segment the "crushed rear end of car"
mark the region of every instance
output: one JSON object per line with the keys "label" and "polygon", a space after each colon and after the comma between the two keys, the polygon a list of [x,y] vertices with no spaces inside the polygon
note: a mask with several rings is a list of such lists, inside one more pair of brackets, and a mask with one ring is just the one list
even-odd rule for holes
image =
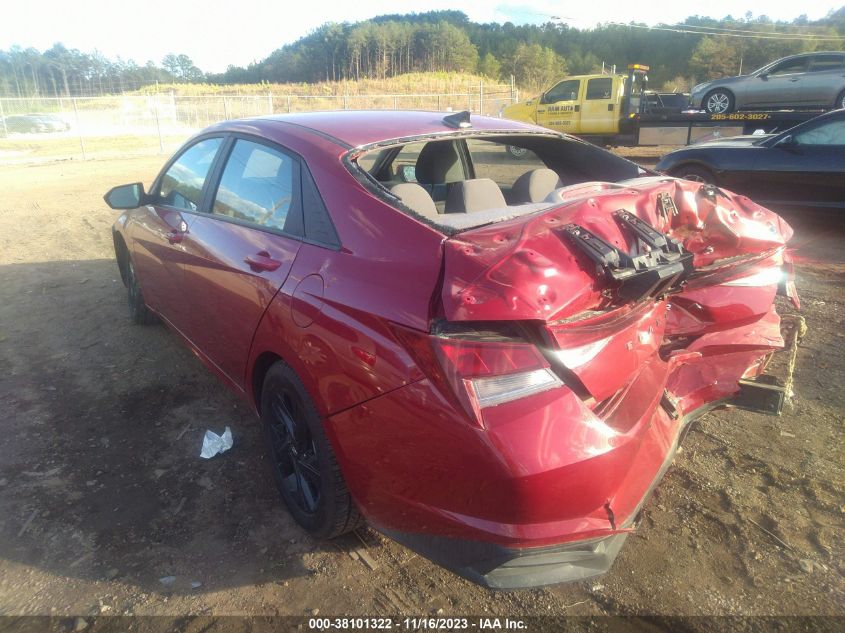
{"label": "crushed rear end of car", "polygon": [[[608,571],[647,499],[665,472],[692,420],[717,406],[738,406],[778,414],[791,385],[763,373],[774,353],[785,348],[783,324],[773,304],[779,291],[798,303],[785,246],[793,231],[780,217],[747,199],[708,185],[655,176],[618,183],[586,183],[557,190],[558,203],[544,211],[460,232],[444,241],[442,284],[432,302],[429,333],[396,326],[393,331],[419,371],[414,382],[331,417],[330,424],[351,490],[373,526],[438,563],[478,583],[497,588],[515,588],[582,579]],[[790,342],[800,334],[800,321],[790,321]]]}

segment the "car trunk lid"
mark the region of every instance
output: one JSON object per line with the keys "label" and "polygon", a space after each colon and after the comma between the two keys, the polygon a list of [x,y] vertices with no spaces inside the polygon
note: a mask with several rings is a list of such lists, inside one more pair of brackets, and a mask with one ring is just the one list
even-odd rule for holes
{"label": "car trunk lid", "polygon": [[631,381],[644,364],[656,358],[664,337],[669,296],[681,291],[683,284],[716,271],[721,279],[782,247],[791,235],[791,228],[777,216],[743,197],[731,195],[711,186],[665,178],[644,178],[619,184],[591,183],[560,191],[560,204],[540,212],[466,231],[446,239],[443,283],[436,317],[449,322],[518,321],[532,323],[553,365],[574,380],[566,381],[597,402],[609,397]]}

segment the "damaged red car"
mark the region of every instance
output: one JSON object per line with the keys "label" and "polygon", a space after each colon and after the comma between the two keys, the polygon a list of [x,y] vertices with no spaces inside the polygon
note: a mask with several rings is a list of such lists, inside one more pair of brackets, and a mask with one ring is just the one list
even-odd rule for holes
{"label": "damaged red car", "polygon": [[797,300],[785,247],[793,231],[779,216],[747,199],[716,187],[662,176],[577,139],[530,125],[461,113],[381,112],[298,113],[221,123],[194,137],[167,163],[147,193],[140,183],[113,188],[105,201],[123,212],[112,229],[116,256],[135,322],[165,321],[221,380],[251,404],[263,422],[276,485],[293,518],[315,537],[335,537],[363,522],[472,581],[502,589],[588,578],[608,570],[693,419],[716,406],[733,405],[778,412],[787,388],[762,374],[772,354],[786,346],[773,300],[779,291]]}

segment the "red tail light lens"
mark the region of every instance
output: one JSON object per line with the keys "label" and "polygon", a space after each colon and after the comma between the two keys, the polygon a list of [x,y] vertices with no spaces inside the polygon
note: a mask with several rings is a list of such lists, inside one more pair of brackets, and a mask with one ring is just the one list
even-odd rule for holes
{"label": "red tail light lens", "polygon": [[470,339],[433,336],[394,325],[394,330],[401,341],[412,355],[421,370],[450,402],[464,410],[473,422],[480,424],[482,409],[529,396],[559,386],[563,384],[536,347],[528,343],[479,341]]}
{"label": "red tail light lens", "polygon": [[547,367],[548,365],[534,345],[518,343],[480,342],[458,339],[431,337],[437,353],[443,366],[465,377],[476,377],[507,374],[537,367]]}

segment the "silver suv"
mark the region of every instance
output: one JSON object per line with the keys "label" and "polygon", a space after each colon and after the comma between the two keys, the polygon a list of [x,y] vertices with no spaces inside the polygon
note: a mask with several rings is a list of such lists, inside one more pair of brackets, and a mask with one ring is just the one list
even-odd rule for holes
{"label": "silver suv", "polygon": [[690,104],[692,108],[704,110],[712,114],[722,114],[744,109],[792,107],[804,107],[845,108],[845,52],[817,52],[800,54],[779,59],[747,75],[720,79],[696,85],[691,91]]}

